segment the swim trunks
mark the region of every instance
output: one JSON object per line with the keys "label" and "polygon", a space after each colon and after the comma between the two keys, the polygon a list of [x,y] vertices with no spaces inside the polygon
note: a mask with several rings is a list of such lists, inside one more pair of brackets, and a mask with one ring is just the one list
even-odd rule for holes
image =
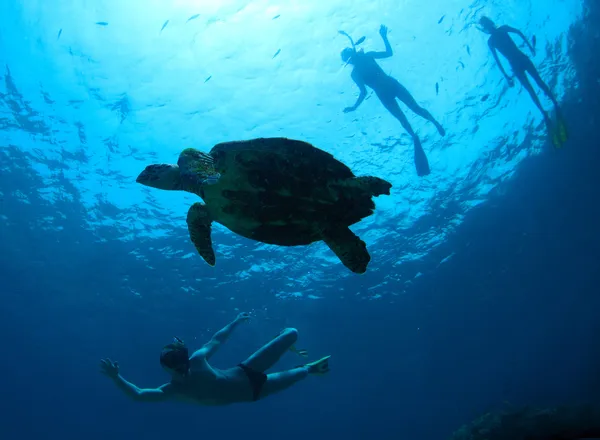
{"label": "swim trunks", "polygon": [[267,375],[261,372],[256,371],[242,363],[237,366],[242,369],[247,376],[253,391],[253,401],[257,401],[259,399],[262,388],[267,380]]}

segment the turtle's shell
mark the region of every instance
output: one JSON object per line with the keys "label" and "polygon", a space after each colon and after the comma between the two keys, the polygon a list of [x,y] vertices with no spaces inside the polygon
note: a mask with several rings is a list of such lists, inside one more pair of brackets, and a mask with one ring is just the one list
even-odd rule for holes
{"label": "turtle's shell", "polygon": [[266,243],[282,245],[298,245],[311,243],[322,239],[322,231],[331,226],[340,225],[348,226],[371,214],[374,207],[370,193],[354,188],[343,187],[355,177],[351,170],[328,153],[305,142],[283,138],[263,138],[255,140],[220,143],[213,147],[209,154],[214,160],[214,167],[221,176],[215,185],[203,185],[200,195],[204,200],[213,220],[222,224],[234,232],[246,237]]}
{"label": "turtle's shell", "polygon": [[[272,178],[279,174],[285,180],[292,178],[301,181],[309,180],[314,185],[325,185],[332,180],[338,180],[356,177],[349,168],[337,160],[330,154],[306,142],[282,138],[261,138],[252,140],[221,143],[214,146],[209,154],[214,158],[217,171],[223,173],[227,172],[248,173],[251,178],[254,171],[257,174],[267,174]],[[265,184],[260,180],[256,180],[252,185],[259,187]]]}

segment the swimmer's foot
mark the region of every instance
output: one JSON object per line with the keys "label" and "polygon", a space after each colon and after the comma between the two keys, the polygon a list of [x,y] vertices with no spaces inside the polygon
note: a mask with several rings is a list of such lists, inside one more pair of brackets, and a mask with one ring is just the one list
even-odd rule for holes
{"label": "swimmer's foot", "polygon": [[330,371],[329,366],[329,360],[331,356],[326,356],[321,359],[311,363],[305,365],[308,369],[309,374],[318,375],[324,375]]}
{"label": "swimmer's foot", "polygon": [[437,129],[440,135],[440,136],[444,137],[446,133],[445,129],[443,128],[441,124],[437,123],[435,123]]}

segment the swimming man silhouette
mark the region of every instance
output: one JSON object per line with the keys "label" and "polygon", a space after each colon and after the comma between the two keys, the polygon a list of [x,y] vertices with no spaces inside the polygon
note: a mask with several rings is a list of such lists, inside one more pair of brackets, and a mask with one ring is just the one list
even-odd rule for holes
{"label": "swimming man silhouette", "polygon": [[[531,44],[520,30],[504,25],[497,28],[495,24],[490,18],[483,16],[480,20],[480,24],[484,32],[490,35],[488,45],[497,64],[511,87],[515,86],[513,78],[509,76],[503,67],[496,52],[500,52],[508,61],[512,69],[515,76],[529,93],[535,104],[542,113],[548,128],[552,134],[555,146],[560,146],[562,142],[566,142],[566,128],[562,120],[558,103],[547,84],[543,81],[539,73],[533,63],[517,46],[508,33],[513,33],[521,37],[526,43],[534,56],[536,53],[535,46]],[[555,132],[550,118],[548,114],[544,109],[527,76],[528,73],[553,103],[555,107],[558,119],[558,132]]]}
{"label": "swimming man silhouette", "polygon": [[223,370],[212,367],[208,361],[228,338],[239,324],[249,319],[248,313],[241,313],[235,320],[219,331],[202,347],[189,356],[187,347],[178,339],[163,348],[160,358],[161,365],[172,377],[170,382],[156,388],[142,389],[124,379],[120,374],[119,364],[108,359],[101,360],[101,371],[112,380],[120,390],[135,401],[146,402],[160,402],[170,400],[212,406],[255,401],[284,390],[311,375],[325,374],[329,371],[328,356],[314,362],[285,371],[266,374],[265,371],[271,368],[287,350],[294,351],[302,356],[306,355],[305,350],[297,350],[293,347],[297,339],[297,331],[291,328],[283,330],[279,335],[237,366]]}
{"label": "swimming man silhouette", "polygon": [[386,52],[364,52],[353,47],[346,48],[340,53],[343,61],[354,66],[351,76],[361,92],[354,106],[343,109],[345,113],[353,111],[363,102],[367,93],[366,86],[371,88],[384,106],[402,125],[412,138],[414,143],[414,160],[418,176],[424,176],[430,173],[428,161],[419,138],[412,128],[407,118],[400,108],[396,98],[408,106],[413,112],[431,122],[435,125],[440,135],[445,136],[445,131],[442,127],[427,110],[419,106],[409,91],[394,78],[386,74],[377,63],[375,59],[382,59],[391,57],[393,52],[387,37],[387,26],[381,25],[379,32],[385,44]]}

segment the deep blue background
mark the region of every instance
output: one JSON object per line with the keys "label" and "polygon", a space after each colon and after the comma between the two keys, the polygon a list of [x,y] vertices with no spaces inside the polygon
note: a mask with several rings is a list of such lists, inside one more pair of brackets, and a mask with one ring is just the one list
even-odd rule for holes
{"label": "deep blue background", "polygon": [[[142,386],[155,386],[167,380],[157,363],[158,349],[175,334],[198,342],[232,318],[226,302],[215,302],[215,310],[205,310],[192,300],[155,294],[151,301],[113,296],[119,284],[117,273],[135,274],[136,266],[127,255],[127,246],[110,243],[90,254],[88,233],[80,227],[82,215],[80,204],[66,202],[59,208],[68,213],[68,225],[61,236],[31,231],[27,224],[14,224],[0,231],[3,252],[0,256],[0,334],[2,338],[0,369],[0,438],[123,439],[127,438],[162,439],[172,435],[197,438],[235,439],[248,436],[275,439],[335,438],[446,439],[457,427],[483,412],[511,405],[532,404],[546,405],[594,401],[600,388],[598,334],[600,267],[600,154],[599,149],[600,69],[596,57],[600,50],[597,25],[600,21],[598,2],[590,2],[585,21],[572,29],[569,49],[576,64],[580,85],[569,92],[564,102],[571,138],[567,147],[523,161],[516,176],[491,201],[472,211],[456,235],[418,266],[424,275],[414,282],[411,290],[391,305],[386,301],[357,302],[325,299],[272,304],[272,312],[261,312],[245,330],[237,332],[215,360],[218,367],[236,363],[287,324],[300,328],[302,344],[315,355],[332,353],[332,373],[327,378],[311,378],[290,391],[258,403],[220,408],[199,408],[175,404],[145,405],[129,402],[98,372],[97,361],[106,355],[120,360],[123,375]],[[0,185],[33,193],[39,181],[16,149],[10,149],[15,171],[0,176]],[[55,206],[29,206],[4,200],[3,209],[19,210],[23,219]],[[248,299],[248,309],[264,304],[258,284]],[[453,251],[457,255],[438,268],[437,262]],[[289,355],[281,367],[296,365],[298,360]],[[153,279],[145,280],[150,291]]]}

